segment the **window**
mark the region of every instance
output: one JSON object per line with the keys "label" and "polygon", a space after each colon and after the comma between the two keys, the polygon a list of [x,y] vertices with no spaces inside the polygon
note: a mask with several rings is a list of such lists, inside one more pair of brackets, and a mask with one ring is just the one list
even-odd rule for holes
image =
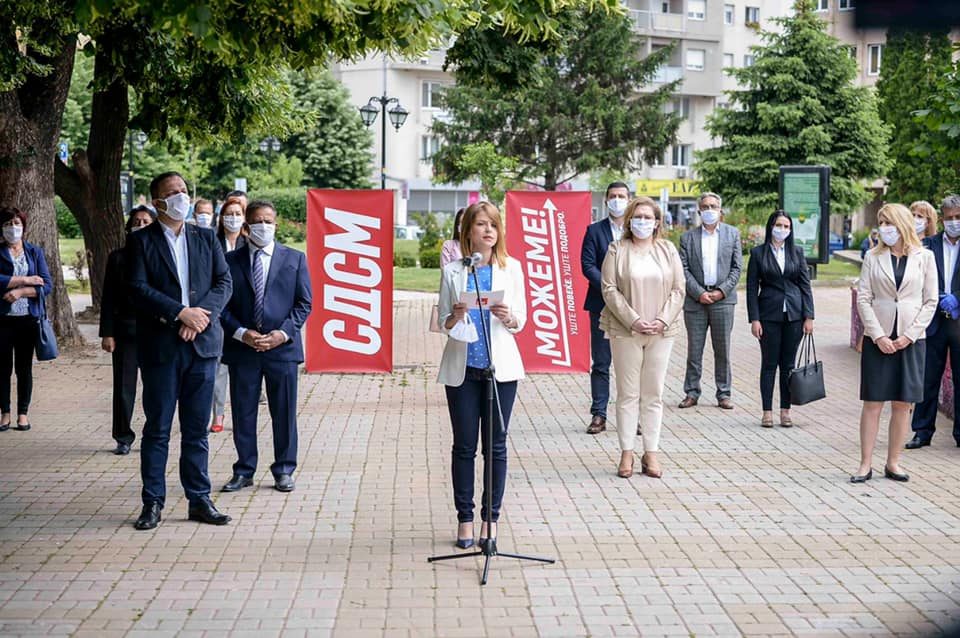
{"label": "window", "polygon": [[705,55],[706,51],[702,49],[688,49],[686,52],[686,69],[696,71],[703,71],[705,67]]}
{"label": "window", "polygon": [[855,8],[855,0],[839,0],[839,10],[851,10]]}
{"label": "window", "polygon": [[421,106],[424,108],[441,108],[441,104],[440,99],[443,86],[441,83],[426,81],[422,83],[422,97]]}
{"label": "window", "polygon": [[752,7],[748,6],[745,10],[745,22],[748,24],[758,24],[760,20],[760,12],[759,7]]}
{"label": "window", "polygon": [[705,20],[706,6],[706,0],[687,0],[687,17],[692,20],[696,20],[701,21]]}
{"label": "window", "polygon": [[425,135],[421,137],[421,149],[420,160],[426,162],[432,162],[433,155],[439,150],[441,145],[439,137],[434,135]]}
{"label": "window", "polygon": [[846,47],[850,58],[856,61],[858,58],[858,47],[855,45],[851,45]]}
{"label": "window", "polygon": [[731,4],[724,4],[724,24],[729,25],[734,25],[735,9],[735,5]]}
{"label": "window", "polygon": [[878,75],[879,73],[882,62],[883,44],[869,44],[868,48],[867,75]]}
{"label": "window", "polygon": [[755,56],[752,54],[744,54],[744,67],[750,67],[754,65],[755,61]]}
{"label": "window", "polygon": [[735,65],[735,58],[734,54],[730,53],[725,53],[723,56],[723,68],[733,68]]}
{"label": "window", "polygon": [[829,0],[817,0],[817,8],[816,10],[820,12],[824,12],[829,10]]}
{"label": "window", "polygon": [[672,165],[675,167],[688,167],[690,162],[692,147],[690,144],[681,144],[679,145],[674,145],[672,155]]}
{"label": "window", "polygon": [[677,114],[683,119],[689,119],[691,108],[691,101],[689,97],[676,97],[678,98],[673,98],[670,104],[669,112]]}

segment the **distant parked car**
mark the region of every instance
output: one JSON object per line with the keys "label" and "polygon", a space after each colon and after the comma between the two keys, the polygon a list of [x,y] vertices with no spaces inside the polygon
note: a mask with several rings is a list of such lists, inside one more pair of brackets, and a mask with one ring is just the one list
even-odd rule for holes
{"label": "distant parked car", "polygon": [[838,250],[844,250],[844,245],[842,237],[838,234],[832,231],[829,233],[828,250],[828,254],[831,254]]}
{"label": "distant parked car", "polygon": [[412,240],[418,240],[424,232],[418,225],[408,225],[404,226],[398,225],[395,228],[395,239]]}

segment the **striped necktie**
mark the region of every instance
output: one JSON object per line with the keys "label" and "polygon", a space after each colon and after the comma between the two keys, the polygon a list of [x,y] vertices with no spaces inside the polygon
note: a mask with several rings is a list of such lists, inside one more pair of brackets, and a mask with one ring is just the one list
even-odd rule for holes
{"label": "striped necktie", "polygon": [[254,321],[258,330],[262,330],[263,316],[264,284],[264,280],[263,265],[261,259],[263,249],[259,249],[255,252],[252,269],[255,296],[254,307]]}

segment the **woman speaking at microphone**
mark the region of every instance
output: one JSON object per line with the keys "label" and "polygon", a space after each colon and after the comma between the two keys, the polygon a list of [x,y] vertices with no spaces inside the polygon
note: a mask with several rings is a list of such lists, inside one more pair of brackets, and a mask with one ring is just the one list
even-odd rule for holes
{"label": "woman speaking at microphone", "polygon": [[[482,437],[484,458],[489,450],[492,463],[492,511],[487,512],[487,494],[482,497],[480,543],[496,543],[496,527],[503,495],[507,463],[506,434],[519,380],[524,374],[520,353],[513,335],[523,328],[526,318],[523,274],[519,262],[507,256],[502,215],[497,207],[485,200],[468,206],[463,215],[460,226],[461,255],[472,255],[480,292],[502,292],[503,299],[482,313],[460,301],[461,293],[477,291],[469,258],[452,262],[443,268],[439,297],[439,321],[448,338],[439,368],[438,383],[444,383],[453,430],[452,469],[454,500],[459,522],[456,546],[465,549],[473,546],[474,494],[474,470],[478,436]],[[488,440],[486,371],[492,364],[503,422],[501,429],[494,422],[492,442]],[[491,353],[487,352],[484,336],[485,326],[489,326]]]}

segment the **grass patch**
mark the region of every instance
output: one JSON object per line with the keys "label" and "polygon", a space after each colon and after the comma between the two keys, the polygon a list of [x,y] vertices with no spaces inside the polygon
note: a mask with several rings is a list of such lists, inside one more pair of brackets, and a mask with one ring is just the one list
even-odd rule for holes
{"label": "grass patch", "polygon": [[61,237],[59,240],[59,248],[61,257],[65,264],[73,261],[77,252],[84,250],[85,246],[83,238],[65,238]]}
{"label": "grass patch", "polygon": [[401,290],[427,292],[438,292],[440,283],[440,269],[408,268],[400,268],[398,267],[394,269],[394,290]]}
{"label": "grass patch", "polygon": [[82,282],[74,279],[71,279],[64,282],[67,288],[68,294],[90,294],[90,288],[89,283],[86,279]]}

